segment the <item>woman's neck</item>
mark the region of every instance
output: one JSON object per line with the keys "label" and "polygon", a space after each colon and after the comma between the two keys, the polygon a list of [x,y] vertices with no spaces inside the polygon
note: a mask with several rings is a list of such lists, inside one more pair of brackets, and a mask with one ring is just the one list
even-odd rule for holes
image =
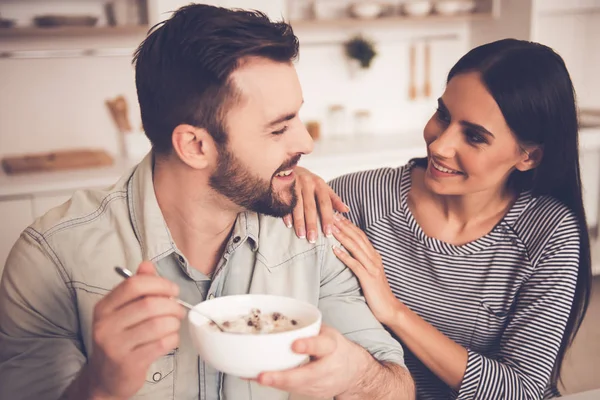
{"label": "woman's neck", "polygon": [[408,195],[408,204],[418,222],[428,235],[454,244],[462,244],[476,239],[488,233],[506,214],[516,199],[516,195],[503,187],[486,190],[462,195],[443,195],[433,192],[424,182],[425,171],[419,168],[414,168],[412,176],[412,188]]}

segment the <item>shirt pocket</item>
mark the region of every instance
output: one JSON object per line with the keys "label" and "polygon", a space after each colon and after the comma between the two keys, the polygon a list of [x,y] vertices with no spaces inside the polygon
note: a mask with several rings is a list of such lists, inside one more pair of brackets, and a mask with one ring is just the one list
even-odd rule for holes
{"label": "shirt pocket", "polygon": [[177,349],[160,358],[152,364],[147,371],[144,385],[140,391],[136,394],[135,399],[155,399],[157,400],[170,399],[174,400],[174,385]]}
{"label": "shirt pocket", "polygon": [[297,266],[306,268],[311,266],[318,267],[320,263],[320,246],[316,246],[306,249],[301,249],[291,248],[287,249],[276,256],[272,254],[266,254],[258,253],[257,260],[271,273],[276,273],[280,271],[285,271],[291,267]]}
{"label": "shirt pocket", "polygon": [[510,306],[491,299],[482,299],[479,305],[476,322],[470,342],[469,347],[478,352],[492,352],[500,347],[500,339],[505,329],[510,313]]}

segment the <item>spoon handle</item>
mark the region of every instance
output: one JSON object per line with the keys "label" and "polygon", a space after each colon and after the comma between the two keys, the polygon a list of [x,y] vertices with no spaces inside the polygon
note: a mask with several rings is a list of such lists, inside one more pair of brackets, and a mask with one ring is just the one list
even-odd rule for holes
{"label": "spoon handle", "polygon": [[[176,302],[189,310],[194,311],[198,313],[213,323],[221,331],[225,332],[225,329],[218,323],[211,318],[207,316],[200,312],[196,309],[190,304],[176,297],[172,297]],[[123,268],[119,266],[115,266],[115,271],[121,276],[126,279],[127,279],[133,276],[133,274],[129,269]]]}
{"label": "spoon handle", "polygon": [[177,303],[190,310],[194,309],[192,308],[194,307],[190,304],[178,298],[173,298]]}
{"label": "spoon handle", "polygon": [[[127,279],[133,276],[133,273],[129,270],[125,268],[119,267],[121,266],[115,266],[115,271],[124,278]],[[171,298],[174,300],[179,304],[190,310],[194,307],[190,304],[178,298],[173,297],[175,298]]]}

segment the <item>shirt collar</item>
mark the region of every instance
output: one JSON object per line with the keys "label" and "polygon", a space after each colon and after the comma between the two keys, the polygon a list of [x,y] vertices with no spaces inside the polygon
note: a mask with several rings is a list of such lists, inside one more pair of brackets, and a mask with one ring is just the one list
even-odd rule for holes
{"label": "shirt collar", "polygon": [[[139,164],[135,170],[128,184],[128,196],[130,215],[135,233],[141,246],[143,258],[147,260],[156,261],[172,253],[178,251],[169,231],[158,203],[154,189],[153,178],[153,156],[150,152]],[[259,225],[258,213],[248,211],[239,213],[226,249],[227,252],[232,252],[249,239],[249,244],[254,252],[258,249]]]}
{"label": "shirt collar", "polygon": [[153,156],[151,151],[138,165],[133,174],[128,185],[128,196],[130,215],[135,233],[141,246],[143,258],[146,260],[156,261],[166,256],[175,251],[175,246],[165,221],[157,200],[154,189],[153,178]]}

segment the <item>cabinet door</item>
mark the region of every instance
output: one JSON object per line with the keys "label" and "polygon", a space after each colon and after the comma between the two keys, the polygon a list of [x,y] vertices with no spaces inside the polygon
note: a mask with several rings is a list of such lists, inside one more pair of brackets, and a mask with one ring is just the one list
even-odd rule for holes
{"label": "cabinet door", "polygon": [[30,199],[26,198],[27,199],[9,200],[0,201],[0,223],[1,227],[0,232],[0,275],[1,275],[5,262],[12,247],[22,231],[33,221],[32,208]]}
{"label": "cabinet door", "polygon": [[588,10],[600,8],[600,0],[568,0],[570,1],[562,0],[537,0],[536,5],[538,11],[543,12],[575,12]]}
{"label": "cabinet door", "polygon": [[598,216],[600,197],[600,178],[598,175],[598,171],[600,171],[600,154],[596,151],[581,151],[580,156],[581,177],[583,190],[583,200],[586,217],[589,228],[598,228]]}

